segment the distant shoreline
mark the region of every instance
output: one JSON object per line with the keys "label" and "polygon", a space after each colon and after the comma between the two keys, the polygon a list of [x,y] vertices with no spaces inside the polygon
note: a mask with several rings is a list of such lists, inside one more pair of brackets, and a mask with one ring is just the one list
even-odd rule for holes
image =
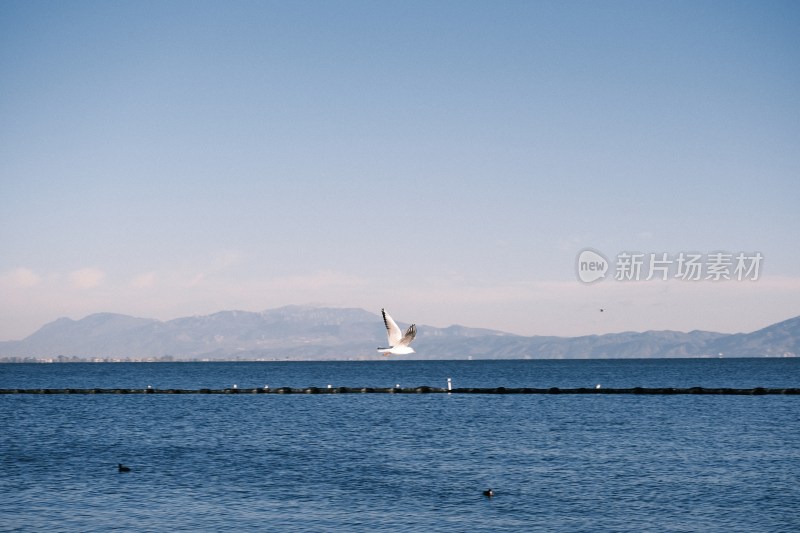
{"label": "distant shoreline", "polygon": [[522,357],[500,358],[460,358],[392,359],[371,357],[357,358],[318,358],[314,359],[292,358],[215,359],[201,358],[175,358],[170,356],[153,358],[108,358],[65,356],[61,358],[10,357],[0,358],[0,364],[101,364],[164,363],[242,363],[265,362],[270,363],[293,362],[425,362],[466,361],[584,361],[621,360],[641,360],[645,361],[664,360],[719,359],[791,359],[800,357],[794,354],[782,355],[734,355],[728,356],[710,355],[659,357],[603,357],[589,358],[585,357],[567,358],[540,358]]}

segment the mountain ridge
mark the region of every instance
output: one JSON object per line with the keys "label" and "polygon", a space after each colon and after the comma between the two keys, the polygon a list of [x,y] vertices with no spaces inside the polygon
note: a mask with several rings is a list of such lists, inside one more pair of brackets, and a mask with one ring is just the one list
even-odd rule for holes
{"label": "mountain ridge", "polygon": [[[49,359],[61,357],[128,359],[157,358],[219,360],[279,360],[382,359],[375,349],[385,341],[385,331],[379,314],[362,309],[301,306],[293,305],[256,312],[230,310],[163,321],[114,313],[95,313],[78,320],[57,318],[22,340],[0,342],[0,358],[28,358]],[[800,352],[800,320],[798,316],[749,333],[726,334],[699,330],[684,332],[667,330],[633,331],[572,337],[548,336],[523,336],[496,330],[453,325],[441,328],[419,324],[414,355],[405,359],[581,359],[606,358],[798,356]]]}

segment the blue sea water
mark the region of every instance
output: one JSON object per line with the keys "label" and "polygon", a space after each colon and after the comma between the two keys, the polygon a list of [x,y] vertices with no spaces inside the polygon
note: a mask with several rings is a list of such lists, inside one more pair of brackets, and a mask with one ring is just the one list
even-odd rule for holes
{"label": "blue sea water", "polygon": [[[506,395],[409,394],[285,395],[0,395],[0,531],[216,531],[232,529],[292,531],[800,531],[800,398],[796,396]],[[277,363],[0,364],[0,388],[195,388],[311,386],[444,386],[449,376],[456,387],[578,387],[599,384],[610,387],[800,387],[800,359],[677,360],[371,362]],[[118,462],[131,466],[131,473],[118,473]],[[491,500],[481,494],[489,486],[496,492]]]}

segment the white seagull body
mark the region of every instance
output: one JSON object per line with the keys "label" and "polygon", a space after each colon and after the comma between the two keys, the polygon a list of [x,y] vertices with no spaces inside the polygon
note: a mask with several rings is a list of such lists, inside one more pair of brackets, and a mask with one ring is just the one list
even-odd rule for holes
{"label": "white seagull body", "polygon": [[378,351],[383,353],[384,356],[392,355],[402,355],[415,353],[414,349],[410,347],[410,343],[414,340],[416,333],[416,327],[413,323],[403,334],[401,330],[392,318],[382,308],[382,313],[387,332],[389,348],[378,348]]}

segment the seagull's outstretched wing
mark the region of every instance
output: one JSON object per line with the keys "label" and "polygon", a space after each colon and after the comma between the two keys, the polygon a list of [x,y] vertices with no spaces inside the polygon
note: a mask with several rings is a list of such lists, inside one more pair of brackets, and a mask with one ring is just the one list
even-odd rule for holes
{"label": "seagull's outstretched wing", "polygon": [[414,349],[409,346],[416,336],[416,327],[413,323],[403,334],[397,324],[385,310],[381,309],[387,332],[389,347],[385,348],[378,348],[378,351],[382,352],[385,357],[391,354],[400,355],[404,355],[414,353]]}
{"label": "seagull's outstretched wing", "polygon": [[397,345],[402,342],[403,337],[400,329],[395,322],[388,313],[385,312],[385,309],[382,309],[382,314],[387,331],[389,348],[390,347],[398,346]]}
{"label": "seagull's outstretched wing", "polygon": [[416,333],[416,327],[413,323],[406,331],[404,335],[397,344],[400,346],[408,346],[414,340]]}

